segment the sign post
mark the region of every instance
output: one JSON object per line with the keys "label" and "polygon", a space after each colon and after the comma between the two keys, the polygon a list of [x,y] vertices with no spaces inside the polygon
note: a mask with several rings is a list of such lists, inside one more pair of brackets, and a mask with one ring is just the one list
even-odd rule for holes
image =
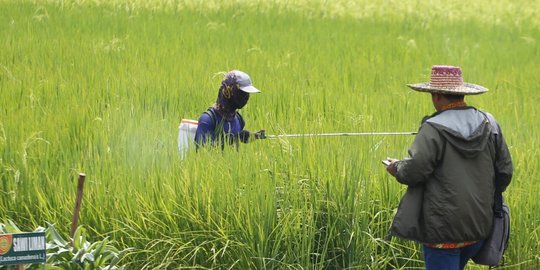
{"label": "sign post", "polygon": [[46,241],[45,232],[31,232],[29,233],[0,234],[0,266],[7,265],[18,265],[40,263],[46,263]]}

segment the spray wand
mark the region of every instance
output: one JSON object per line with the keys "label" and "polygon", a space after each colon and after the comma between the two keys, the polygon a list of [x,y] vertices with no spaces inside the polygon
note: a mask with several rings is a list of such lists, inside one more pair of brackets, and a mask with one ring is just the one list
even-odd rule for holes
{"label": "spray wand", "polygon": [[313,137],[334,136],[363,136],[384,135],[415,135],[418,133],[416,132],[362,132],[358,133],[322,133],[300,134],[292,134],[270,135],[266,135],[266,138],[271,139],[290,137]]}

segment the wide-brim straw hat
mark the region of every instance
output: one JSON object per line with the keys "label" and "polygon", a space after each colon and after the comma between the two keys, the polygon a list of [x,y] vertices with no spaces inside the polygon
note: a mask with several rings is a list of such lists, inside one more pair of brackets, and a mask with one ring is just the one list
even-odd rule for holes
{"label": "wide-brim straw hat", "polygon": [[473,95],[485,93],[488,89],[480,85],[469,83],[463,81],[462,72],[460,67],[441,65],[432,66],[430,82],[425,83],[407,84],[407,86],[416,91],[425,92],[458,95]]}

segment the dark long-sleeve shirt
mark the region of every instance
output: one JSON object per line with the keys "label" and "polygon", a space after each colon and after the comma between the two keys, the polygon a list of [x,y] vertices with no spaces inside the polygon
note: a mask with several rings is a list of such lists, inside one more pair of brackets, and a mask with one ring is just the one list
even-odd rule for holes
{"label": "dark long-sleeve shirt", "polygon": [[198,148],[206,144],[215,145],[219,140],[223,140],[222,146],[226,143],[231,144],[238,143],[238,141],[246,142],[250,132],[244,129],[245,123],[242,118],[238,113],[230,120],[226,120],[218,113],[214,112],[215,119],[208,113],[203,113],[198,120],[198,127],[195,136],[195,142]]}

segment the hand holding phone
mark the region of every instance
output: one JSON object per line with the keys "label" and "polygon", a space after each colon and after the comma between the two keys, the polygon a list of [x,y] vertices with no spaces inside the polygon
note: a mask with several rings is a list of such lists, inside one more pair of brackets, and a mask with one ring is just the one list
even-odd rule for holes
{"label": "hand holding phone", "polygon": [[400,161],[394,158],[387,157],[385,160],[382,160],[383,165],[384,164],[387,171],[387,172],[393,176],[397,175],[396,174],[396,166],[395,162]]}

